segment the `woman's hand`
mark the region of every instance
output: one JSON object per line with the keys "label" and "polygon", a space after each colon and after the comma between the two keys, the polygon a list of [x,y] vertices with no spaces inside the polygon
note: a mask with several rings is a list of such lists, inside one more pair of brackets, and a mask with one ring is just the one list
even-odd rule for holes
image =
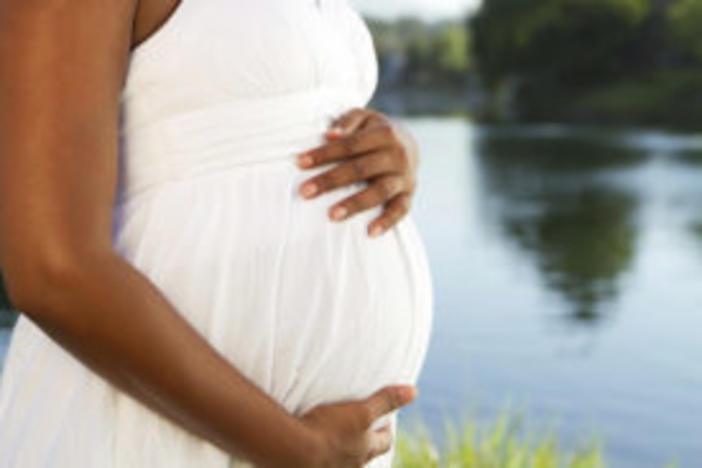
{"label": "woman's hand", "polygon": [[306,412],[299,418],[315,435],[319,443],[319,448],[306,466],[313,468],[361,468],[372,459],[389,451],[394,443],[391,427],[389,423],[378,429],[370,429],[376,419],[401,407],[415,399],[417,395],[416,387],[409,385],[390,385],[380,389],[367,398],[319,405]]}
{"label": "woman's hand", "polygon": [[344,220],[357,213],[384,204],[384,212],[367,226],[369,235],[376,236],[388,230],[408,213],[416,186],[416,173],[419,159],[417,143],[406,130],[379,112],[369,109],[355,108],[333,122],[332,128],[326,133],[329,142],[322,146],[304,153],[298,157],[298,165],[305,170],[336,161],[342,162],[325,172],[305,181],[300,188],[300,193],[307,199],[340,187],[367,180],[368,185],[365,189],[333,205],[329,211],[330,218],[337,221]]}

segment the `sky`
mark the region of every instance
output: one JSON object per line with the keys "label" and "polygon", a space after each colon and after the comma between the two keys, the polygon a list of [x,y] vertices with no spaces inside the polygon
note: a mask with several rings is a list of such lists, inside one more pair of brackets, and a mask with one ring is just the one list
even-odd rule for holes
{"label": "sky", "polygon": [[456,17],[462,16],[466,12],[474,9],[480,2],[480,0],[348,0],[350,4],[356,7],[361,13],[372,16],[376,16],[386,18],[393,18],[403,14],[416,14],[428,20]]}

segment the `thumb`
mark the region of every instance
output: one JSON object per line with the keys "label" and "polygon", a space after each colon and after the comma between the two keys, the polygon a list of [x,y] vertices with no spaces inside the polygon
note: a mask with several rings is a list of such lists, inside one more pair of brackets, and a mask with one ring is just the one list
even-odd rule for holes
{"label": "thumb", "polygon": [[399,385],[390,385],[382,388],[374,393],[365,400],[365,404],[368,410],[368,419],[365,423],[369,426],[378,418],[405,405],[415,399],[418,393],[417,389],[414,385],[404,384]]}

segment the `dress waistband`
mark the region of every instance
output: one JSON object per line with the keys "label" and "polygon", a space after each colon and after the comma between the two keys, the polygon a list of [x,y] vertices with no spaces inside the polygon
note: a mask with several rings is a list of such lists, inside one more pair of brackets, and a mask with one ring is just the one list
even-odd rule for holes
{"label": "dress waistband", "polygon": [[267,162],[289,160],[301,152],[324,143],[324,134],[333,119],[353,107],[348,90],[323,87],[305,91],[253,99],[236,99],[199,109],[182,113],[151,123],[130,126],[128,118],[120,130],[120,200],[125,201],[136,194],[166,181],[190,178],[228,168]]}

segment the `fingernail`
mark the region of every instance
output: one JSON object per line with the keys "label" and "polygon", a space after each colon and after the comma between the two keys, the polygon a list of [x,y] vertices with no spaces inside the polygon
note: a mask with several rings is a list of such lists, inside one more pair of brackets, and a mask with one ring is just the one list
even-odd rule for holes
{"label": "fingernail", "polygon": [[313,163],[313,159],[310,155],[306,154],[303,154],[298,157],[298,164],[303,167],[307,167],[311,165]]}
{"label": "fingernail", "polygon": [[384,231],[383,230],[382,226],[378,225],[376,225],[371,229],[370,234],[371,237],[376,237],[382,233]]}
{"label": "fingernail", "polygon": [[414,397],[416,393],[414,387],[403,387],[399,388],[400,396],[403,400],[408,400]]}
{"label": "fingernail", "polygon": [[303,186],[302,190],[302,194],[306,197],[312,196],[313,195],[317,192],[317,188],[315,184],[311,183],[313,184],[307,184]]}
{"label": "fingernail", "polygon": [[343,134],[344,133],[344,129],[341,127],[333,127],[327,132],[330,134],[336,135],[338,136]]}
{"label": "fingernail", "polygon": [[332,211],[331,215],[332,219],[336,220],[340,220],[345,217],[347,213],[347,209],[345,207],[341,206],[336,206]]}

